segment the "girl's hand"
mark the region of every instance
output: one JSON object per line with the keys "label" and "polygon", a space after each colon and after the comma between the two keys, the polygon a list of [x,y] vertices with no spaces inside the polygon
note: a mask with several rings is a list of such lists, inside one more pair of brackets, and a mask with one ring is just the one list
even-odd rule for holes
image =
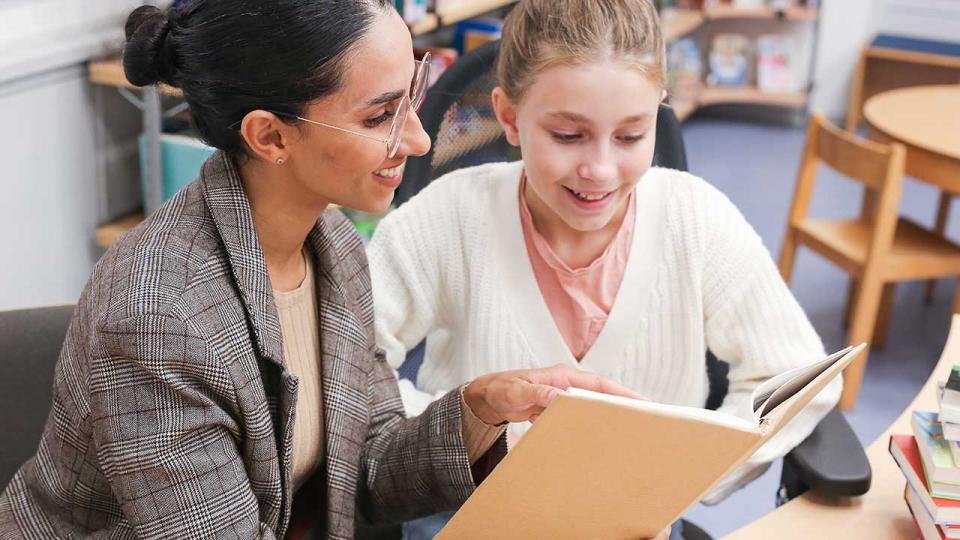
{"label": "girl's hand", "polygon": [[643,399],[639,395],[620,385],[596,374],[579,370],[568,365],[559,365],[549,368],[506,371],[482,376],[469,383],[464,391],[464,399],[475,415],[488,424],[495,425],[512,422],[534,421],[560,392],[570,387],[575,387],[615,395],[638,399]]}

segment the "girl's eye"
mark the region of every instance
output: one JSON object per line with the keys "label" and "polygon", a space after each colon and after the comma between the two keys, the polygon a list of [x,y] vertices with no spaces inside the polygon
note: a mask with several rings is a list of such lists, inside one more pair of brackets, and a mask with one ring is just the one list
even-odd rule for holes
{"label": "girl's eye", "polygon": [[551,132],[552,138],[558,142],[566,144],[572,143],[578,141],[582,137],[581,134],[574,133]]}
{"label": "girl's eye", "polygon": [[633,135],[624,135],[617,138],[622,142],[628,144],[633,144],[639,142],[645,138],[645,134],[635,134]]}
{"label": "girl's eye", "polygon": [[375,117],[370,118],[364,121],[364,125],[369,128],[374,128],[381,125],[392,117],[395,113],[395,111],[389,109],[385,109],[381,114]]}

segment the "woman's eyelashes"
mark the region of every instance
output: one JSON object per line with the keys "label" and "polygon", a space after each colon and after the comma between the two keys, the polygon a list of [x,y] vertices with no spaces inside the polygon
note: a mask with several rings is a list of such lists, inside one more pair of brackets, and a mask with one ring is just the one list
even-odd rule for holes
{"label": "woman's eyelashes", "polygon": [[374,128],[379,126],[391,118],[392,118],[396,111],[392,109],[384,109],[380,114],[372,118],[369,118],[364,121],[364,125],[369,128]]}

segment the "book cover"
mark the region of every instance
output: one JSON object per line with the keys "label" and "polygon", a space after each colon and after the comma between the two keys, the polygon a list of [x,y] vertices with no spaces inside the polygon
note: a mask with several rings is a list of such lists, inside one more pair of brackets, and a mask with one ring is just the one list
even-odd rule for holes
{"label": "book cover", "polygon": [[742,411],[735,415],[693,407],[684,407],[623,398],[573,389],[557,397],[514,448],[489,475],[436,538],[442,539],[576,539],[583,538],[626,539],[653,537],[680,516],[791,419],[853,360],[865,347],[848,348],[813,364],[778,375],[758,386]]}
{"label": "book cover", "polygon": [[909,485],[917,494],[927,511],[933,516],[936,523],[942,525],[960,525],[960,501],[952,500],[931,496],[924,475],[918,446],[914,437],[909,435],[891,435],[889,446],[889,450],[895,461],[903,473]]}
{"label": "book cover", "polygon": [[792,38],[788,35],[775,34],[761,35],[757,41],[757,85],[759,90],[768,93],[785,93],[797,90],[794,80],[794,61],[792,52],[794,45]]}
{"label": "book cover", "polygon": [[960,470],[955,466],[949,446],[950,442],[943,438],[941,424],[934,419],[932,413],[914,411],[911,424],[920,452],[921,462],[930,493],[937,497],[960,499]]}
{"label": "book cover", "polygon": [[954,365],[951,370],[947,381],[945,386],[947,390],[956,392],[960,394],[960,365]]}
{"label": "book cover", "polygon": [[709,57],[709,65],[710,71],[707,80],[710,85],[719,86],[743,87],[749,85],[750,65],[750,43],[746,36],[738,34],[719,34],[714,37]]}

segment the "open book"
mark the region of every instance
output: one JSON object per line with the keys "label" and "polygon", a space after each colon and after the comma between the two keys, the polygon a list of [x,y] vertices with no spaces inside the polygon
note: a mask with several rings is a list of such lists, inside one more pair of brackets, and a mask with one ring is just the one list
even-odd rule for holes
{"label": "open book", "polygon": [[655,536],[705,495],[718,482],[784,426],[865,348],[862,344],[838,352],[817,363],[785,372],[760,384],[746,404],[736,415],[698,408],[668,405],[572,389],[557,397],[527,433],[466,502],[436,538],[445,539],[633,539]]}

